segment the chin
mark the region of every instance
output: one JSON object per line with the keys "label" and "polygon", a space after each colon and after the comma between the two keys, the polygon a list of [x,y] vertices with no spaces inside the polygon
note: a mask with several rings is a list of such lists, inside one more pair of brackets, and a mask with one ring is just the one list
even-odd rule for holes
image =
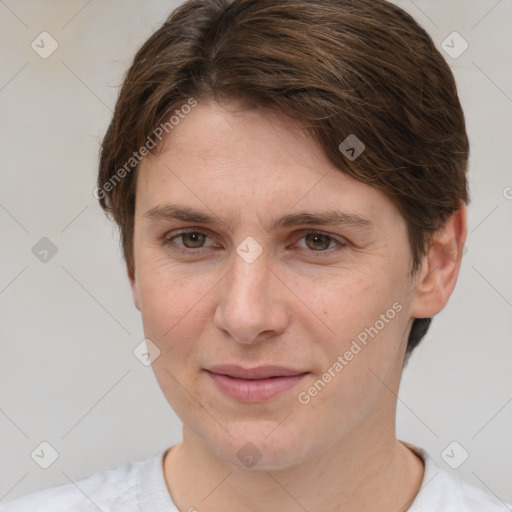
{"label": "chin", "polygon": [[305,441],[305,435],[300,433],[296,425],[291,424],[286,426],[275,422],[241,422],[228,428],[232,438],[226,432],[222,439],[213,439],[208,444],[211,451],[226,462],[238,468],[244,468],[250,470],[274,471],[288,469],[298,464],[306,458],[308,445]]}

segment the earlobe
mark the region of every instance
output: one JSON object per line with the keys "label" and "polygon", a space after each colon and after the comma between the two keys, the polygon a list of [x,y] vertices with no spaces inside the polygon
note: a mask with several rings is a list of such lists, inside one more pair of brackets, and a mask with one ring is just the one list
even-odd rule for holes
{"label": "earlobe", "polygon": [[441,229],[435,234],[428,252],[425,257],[420,279],[416,282],[410,313],[413,318],[424,318],[431,317],[439,313],[446,305],[455,287],[461,264],[467,233],[467,213],[465,204],[461,202],[461,207],[449,217]]}

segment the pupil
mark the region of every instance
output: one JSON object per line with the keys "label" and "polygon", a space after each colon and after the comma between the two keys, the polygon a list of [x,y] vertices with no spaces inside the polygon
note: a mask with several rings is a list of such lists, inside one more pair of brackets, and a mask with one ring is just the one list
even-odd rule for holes
{"label": "pupil", "polygon": [[[309,234],[311,235],[307,235],[306,240],[309,241],[313,240],[313,244],[317,244],[317,245],[313,245],[313,249],[324,249],[328,248],[329,244],[329,240],[330,240],[328,236],[319,234]],[[318,245],[319,241],[320,245]]]}
{"label": "pupil", "polygon": [[[200,247],[201,245],[204,241],[204,235],[201,233],[196,233],[198,232],[194,233],[184,233],[183,236],[183,240],[185,244],[185,246],[195,248]],[[192,243],[187,243],[190,242]]]}

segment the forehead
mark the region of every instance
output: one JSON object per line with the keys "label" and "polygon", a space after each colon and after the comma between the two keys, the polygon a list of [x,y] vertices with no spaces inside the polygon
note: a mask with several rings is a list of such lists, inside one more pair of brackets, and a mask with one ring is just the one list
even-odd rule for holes
{"label": "forehead", "polygon": [[159,153],[145,158],[140,164],[137,188],[137,211],[147,210],[165,202],[182,202],[209,207],[215,214],[234,209],[246,211],[257,210],[262,217],[268,212],[326,208],[342,210],[377,220],[397,215],[392,203],[379,191],[344,174],[328,160],[317,143],[311,139],[296,121],[270,111],[241,109],[238,104],[221,105],[211,102],[202,101],[173,128],[165,140]]}

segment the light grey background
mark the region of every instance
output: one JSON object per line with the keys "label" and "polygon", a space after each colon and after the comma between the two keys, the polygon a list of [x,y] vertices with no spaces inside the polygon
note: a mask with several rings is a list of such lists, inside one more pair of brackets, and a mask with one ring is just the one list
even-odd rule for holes
{"label": "light grey background", "polygon": [[[159,26],[178,1],[0,1],[1,72],[0,77],[0,153],[1,157],[0,212],[1,239],[0,296],[1,353],[0,362],[0,503],[52,485],[65,484],[131,460],[143,459],[181,440],[181,424],[163,396],[150,369],[133,356],[133,350],[144,338],[139,313],[133,305],[114,225],[106,220],[93,196],[99,144],[109,122],[120,82],[137,48]],[[398,437],[426,448],[440,466],[505,499],[512,502],[512,351],[511,220],[512,216],[511,133],[512,2],[508,0],[402,0],[396,3],[412,14],[432,36],[439,48],[447,36],[457,30],[470,46],[457,60],[444,54],[456,76],[471,143],[469,233],[458,285],[445,310],[434,320],[430,333],[407,365],[398,402]],[[48,59],[41,59],[30,44],[42,31],[48,31],[60,46]],[[454,440],[470,454],[457,471],[450,469],[440,454]],[[59,453],[56,462],[45,470],[36,465],[30,454],[45,440]],[[54,243],[59,251],[44,264],[32,253],[32,248],[44,236]]]}

